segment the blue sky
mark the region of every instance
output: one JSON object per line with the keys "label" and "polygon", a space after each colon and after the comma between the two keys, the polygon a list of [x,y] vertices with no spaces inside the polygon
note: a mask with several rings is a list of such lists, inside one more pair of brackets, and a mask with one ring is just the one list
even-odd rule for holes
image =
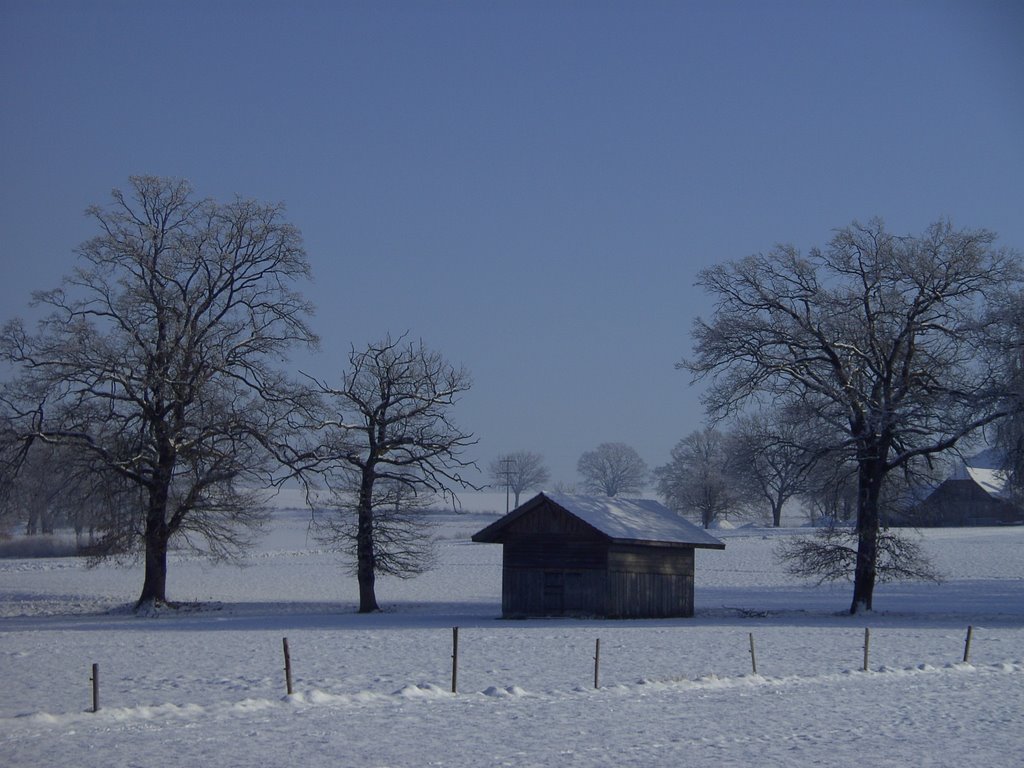
{"label": "blue sky", "polygon": [[456,420],[480,439],[475,456],[483,465],[503,451],[534,450],[545,455],[556,482],[573,483],[578,455],[607,440],[631,443],[652,467],[665,463],[673,444],[703,423],[698,391],[673,364],[690,352],[690,323],[712,305],[693,284],[699,268],[791,242],[803,249],[828,241],[832,229],[879,214],[895,232],[918,232],[938,217],[999,232],[1003,244],[1024,250],[1024,4],[1009,2],[44,2],[0,1],[0,239],[2,318],[24,313],[31,290],[54,287],[74,263],[73,247],[94,233],[82,211],[139,172],[188,178],[202,195],[283,201],[303,234],[316,279],[306,293],[316,304],[322,352],[293,364],[327,379],[339,375],[350,347],[406,331],[470,370],[475,384],[456,409]]}

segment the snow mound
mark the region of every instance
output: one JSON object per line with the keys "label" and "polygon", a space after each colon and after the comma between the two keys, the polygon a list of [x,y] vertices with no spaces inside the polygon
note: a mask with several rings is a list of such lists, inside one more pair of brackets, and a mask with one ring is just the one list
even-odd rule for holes
{"label": "snow mound", "polygon": [[432,699],[449,697],[454,694],[434,684],[418,684],[416,685],[406,685],[394,692],[394,695],[406,699]]}
{"label": "snow mound", "polygon": [[513,685],[508,687],[502,688],[491,686],[483,691],[483,695],[491,697],[499,698],[522,697],[527,695],[527,692],[521,687]]}

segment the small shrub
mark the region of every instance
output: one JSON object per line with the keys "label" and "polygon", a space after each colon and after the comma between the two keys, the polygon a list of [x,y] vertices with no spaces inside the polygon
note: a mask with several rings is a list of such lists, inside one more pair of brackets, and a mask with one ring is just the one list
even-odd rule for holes
{"label": "small shrub", "polygon": [[[794,576],[816,580],[819,584],[829,581],[852,579],[857,558],[857,533],[851,528],[830,527],[819,530],[814,536],[803,536],[779,542],[775,552],[786,572]],[[941,581],[941,577],[917,541],[912,540],[893,529],[878,532],[876,574],[878,582],[902,580]]]}

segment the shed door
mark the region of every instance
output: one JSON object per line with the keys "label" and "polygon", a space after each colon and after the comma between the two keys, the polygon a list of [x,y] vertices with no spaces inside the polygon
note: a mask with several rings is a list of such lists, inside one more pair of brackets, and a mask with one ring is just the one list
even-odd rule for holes
{"label": "shed door", "polygon": [[544,578],[543,601],[543,610],[545,614],[554,615],[562,614],[564,610],[565,582],[564,572],[560,571],[544,571]]}
{"label": "shed door", "polygon": [[595,609],[588,603],[584,592],[583,573],[575,571],[545,571],[542,601],[542,611],[544,615],[570,615],[580,613],[591,613]]}

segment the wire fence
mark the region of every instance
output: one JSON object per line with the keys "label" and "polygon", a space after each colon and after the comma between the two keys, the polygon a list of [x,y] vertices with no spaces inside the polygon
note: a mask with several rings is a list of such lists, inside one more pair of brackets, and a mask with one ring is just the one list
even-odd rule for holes
{"label": "wire fence", "polygon": [[[580,677],[579,685],[600,689],[602,685],[602,649],[600,637],[595,637],[592,645],[587,650],[588,655],[586,666],[588,673],[587,678]],[[293,696],[296,692],[295,681],[296,677],[292,659],[292,647],[287,637],[283,637],[281,642],[282,666],[279,672],[283,694]],[[456,696],[459,692],[460,650],[459,627],[451,627],[450,652],[450,693]],[[747,656],[751,676],[762,676],[766,670],[758,667],[758,645],[755,632],[748,632],[743,653]],[[972,642],[974,637],[974,627],[968,625],[962,646],[955,649],[955,655],[951,649],[949,663],[970,664]],[[860,648],[862,652],[857,660],[859,672],[871,672],[872,638],[871,628],[865,626]],[[93,662],[90,668],[91,712],[101,712],[100,664]]]}

